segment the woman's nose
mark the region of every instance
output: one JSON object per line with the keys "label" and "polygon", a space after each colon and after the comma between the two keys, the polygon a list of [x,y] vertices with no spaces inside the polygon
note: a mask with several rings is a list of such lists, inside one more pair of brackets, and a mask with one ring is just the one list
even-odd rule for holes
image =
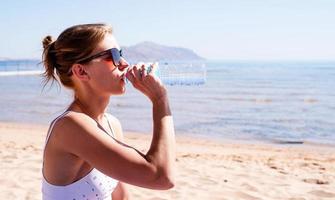
{"label": "woman's nose", "polygon": [[129,63],[123,58],[121,58],[120,62],[120,66],[119,64],[118,68],[121,72],[122,71],[126,69],[129,65]]}

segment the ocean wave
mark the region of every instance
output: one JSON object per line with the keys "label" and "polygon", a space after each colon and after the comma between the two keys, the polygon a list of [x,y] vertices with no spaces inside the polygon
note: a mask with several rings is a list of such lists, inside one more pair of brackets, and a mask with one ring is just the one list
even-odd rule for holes
{"label": "ocean wave", "polygon": [[20,71],[0,71],[0,76],[20,76],[35,75],[40,75],[44,72],[40,70],[30,70],[24,71],[18,70]]}

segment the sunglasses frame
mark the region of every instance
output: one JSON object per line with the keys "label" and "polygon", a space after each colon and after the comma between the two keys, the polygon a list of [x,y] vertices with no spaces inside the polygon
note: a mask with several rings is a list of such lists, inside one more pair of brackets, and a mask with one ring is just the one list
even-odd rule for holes
{"label": "sunglasses frame", "polygon": [[[82,64],[87,63],[93,60],[94,59],[101,57],[105,55],[110,55],[112,59],[113,64],[117,67],[120,65],[120,61],[123,55],[122,54],[122,49],[118,50],[120,49],[115,48],[111,48],[98,53],[87,58],[85,58],[81,60],[77,61],[77,63]],[[71,76],[72,74],[72,69],[71,67],[67,73],[68,76]],[[117,62],[117,64],[115,63]],[[117,58],[117,61],[116,60]]]}
{"label": "sunglasses frame", "polygon": [[78,63],[82,64],[87,63],[93,60],[94,59],[107,55],[110,55],[112,59],[113,63],[115,66],[119,66],[120,65],[120,61],[122,56],[122,49],[118,50],[120,49],[114,48],[110,48],[112,49],[108,49],[91,56],[82,60],[79,60]]}

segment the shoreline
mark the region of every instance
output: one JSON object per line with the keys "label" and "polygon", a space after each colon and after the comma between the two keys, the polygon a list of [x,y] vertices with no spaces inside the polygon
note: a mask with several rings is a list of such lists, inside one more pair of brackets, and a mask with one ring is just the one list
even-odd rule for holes
{"label": "shoreline", "polygon": [[[335,144],[318,142],[307,140],[288,140],[290,139],[284,140],[275,139],[267,140],[262,140],[254,138],[235,138],[237,139],[229,138],[220,138],[217,136],[215,137],[199,135],[186,133],[182,133],[180,134],[176,134],[176,137],[180,138],[196,140],[204,140],[210,142],[223,143],[242,144],[251,145],[255,144],[262,145],[285,146],[309,146],[331,148],[335,148]],[[30,128],[44,129],[48,129],[49,124],[36,123],[26,123],[10,121],[11,122],[4,121],[0,121],[0,127],[17,128],[25,128],[32,129]],[[124,134],[127,135],[151,136],[151,133],[147,133],[135,131],[130,131],[124,130]]]}

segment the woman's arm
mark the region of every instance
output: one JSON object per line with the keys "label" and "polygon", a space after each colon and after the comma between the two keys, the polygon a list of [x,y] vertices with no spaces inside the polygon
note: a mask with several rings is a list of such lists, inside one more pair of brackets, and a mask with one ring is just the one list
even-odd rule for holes
{"label": "woman's arm", "polygon": [[145,157],[150,162],[154,164],[157,168],[159,174],[164,174],[164,178],[169,178],[165,181],[170,184],[170,187],[173,187],[175,174],[175,137],[173,121],[169,105],[167,94],[167,90],[162,83],[159,78],[154,75],[158,67],[156,63],[151,66],[151,70],[148,74],[147,68],[143,64],[139,64],[133,67],[128,71],[126,75],[128,79],[133,85],[135,88],[147,96],[151,101],[153,105],[152,111],[153,121],[153,137],[150,148]]}
{"label": "woman's arm", "polygon": [[165,88],[161,84],[153,75],[148,75],[146,79],[141,79],[138,70],[132,70],[133,73],[129,79],[137,89],[141,90],[152,101],[153,121],[153,138],[148,152],[144,154],[133,148],[118,141],[112,139],[100,129],[97,127],[96,122],[85,114],[72,112],[60,119],[55,126],[53,136],[57,147],[82,159],[89,163],[92,167],[96,168],[107,175],[122,182],[142,187],[154,189],[168,189],[174,187],[175,151],[175,144],[174,127],[167,96]]}

